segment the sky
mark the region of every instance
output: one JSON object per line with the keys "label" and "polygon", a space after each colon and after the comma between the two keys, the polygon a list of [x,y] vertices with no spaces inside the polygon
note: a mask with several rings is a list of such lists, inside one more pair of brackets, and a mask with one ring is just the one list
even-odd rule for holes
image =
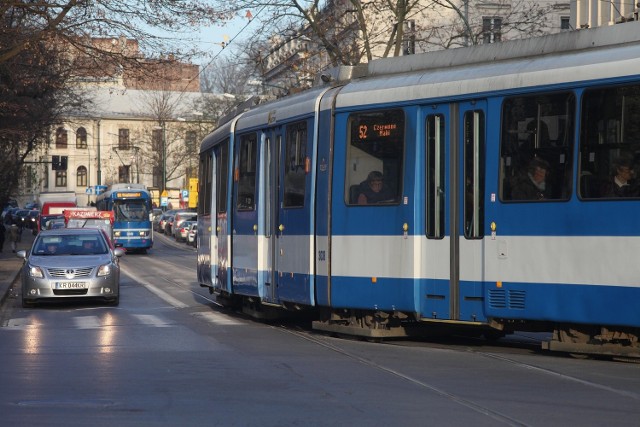
{"label": "sky", "polygon": [[[200,48],[208,52],[207,56],[203,57],[195,58],[194,61],[197,65],[205,66],[212,61],[212,59],[227,55],[233,51],[232,46],[247,38],[254,31],[258,29],[259,25],[257,21],[250,22],[248,18],[244,16],[240,16],[220,26],[213,26],[201,29],[198,33],[193,35]],[[223,50],[222,43],[226,46]]]}

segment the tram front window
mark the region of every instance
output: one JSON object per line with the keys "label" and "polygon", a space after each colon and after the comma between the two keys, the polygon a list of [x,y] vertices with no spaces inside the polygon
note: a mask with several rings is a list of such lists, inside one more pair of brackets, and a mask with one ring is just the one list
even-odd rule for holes
{"label": "tram front window", "polygon": [[135,202],[128,201],[126,202],[117,202],[114,204],[115,218],[116,221],[139,221],[144,220],[149,218],[149,211],[145,205],[143,201]]}

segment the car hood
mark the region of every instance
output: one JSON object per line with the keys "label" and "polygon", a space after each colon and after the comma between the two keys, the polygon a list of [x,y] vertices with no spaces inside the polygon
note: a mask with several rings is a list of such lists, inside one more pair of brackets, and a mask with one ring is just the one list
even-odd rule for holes
{"label": "car hood", "polygon": [[58,256],[53,255],[45,256],[31,256],[28,258],[28,262],[33,265],[48,268],[63,268],[72,267],[76,268],[81,267],[92,267],[105,264],[111,262],[111,256],[108,254],[103,254],[101,255],[78,255],[68,256],[70,255]]}

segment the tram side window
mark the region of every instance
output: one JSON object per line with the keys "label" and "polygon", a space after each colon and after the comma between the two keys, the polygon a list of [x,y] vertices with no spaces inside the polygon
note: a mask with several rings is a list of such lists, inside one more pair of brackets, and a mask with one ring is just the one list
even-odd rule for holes
{"label": "tram side window", "polygon": [[227,212],[227,192],[229,176],[228,175],[228,145],[229,139],[226,143],[222,144],[219,151],[217,152],[216,161],[216,199],[217,213],[219,214]]}
{"label": "tram side window", "polygon": [[485,122],[484,113],[481,109],[476,111],[467,111],[464,116],[464,178],[465,182],[464,193],[464,229],[465,237],[469,239],[482,238],[484,235],[484,202],[485,172]]}
{"label": "tram side window", "polygon": [[426,230],[428,238],[444,238],[445,214],[444,194],[445,178],[444,150],[445,134],[445,119],[443,115],[427,115],[426,128],[426,163],[427,167],[426,174]]}
{"label": "tram side window", "polygon": [[399,202],[402,188],[403,162],[405,139],[405,119],[403,110],[395,110],[374,111],[353,114],[349,117],[348,126],[347,167],[345,179],[345,203],[349,205],[374,205],[394,204]]}
{"label": "tram side window", "polygon": [[200,155],[199,170],[199,194],[201,198],[200,202],[198,204],[198,214],[202,216],[210,214],[211,200],[211,190],[212,170],[211,153],[207,152]]}
{"label": "tram side window", "polygon": [[255,210],[256,182],[257,142],[257,137],[255,133],[244,135],[240,137],[239,152],[237,163],[236,175],[235,178],[237,182],[237,210]]}
{"label": "tram side window", "polygon": [[307,122],[301,122],[293,125],[287,126],[286,137],[286,143],[284,181],[284,193],[283,206],[287,208],[304,206],[306,176],[308,160],[306,155],[307,137]]}
{"label": "tram side window", "polygon": [[582,101],[579,161],[579,185],[578,194],[583,199],[602,199],[635,198],[640,197],[640,190],[636,175],[640,168],[640,85],[631,85],[589,90],[585,91]]}
{"label": "tram side window", "polygon": [[569,199],[571,192],[572,158],[573,147],[575,98],[571,92],[539,95],[511,97],[503,102],[502,116],[500,180],[501,185],[500,193],[502,201],[527,201],[564,200]]}

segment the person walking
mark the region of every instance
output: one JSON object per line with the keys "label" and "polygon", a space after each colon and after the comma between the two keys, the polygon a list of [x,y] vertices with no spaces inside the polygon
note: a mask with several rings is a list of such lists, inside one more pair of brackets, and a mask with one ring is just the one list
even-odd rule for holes
{"label": "person walking", "polygon": [[17,244],[19,236],[19,229],[17,225],[18,224],[12,223],[9,229],[9,239],[11,244],[12,252],[15,253],[17,248]]}

